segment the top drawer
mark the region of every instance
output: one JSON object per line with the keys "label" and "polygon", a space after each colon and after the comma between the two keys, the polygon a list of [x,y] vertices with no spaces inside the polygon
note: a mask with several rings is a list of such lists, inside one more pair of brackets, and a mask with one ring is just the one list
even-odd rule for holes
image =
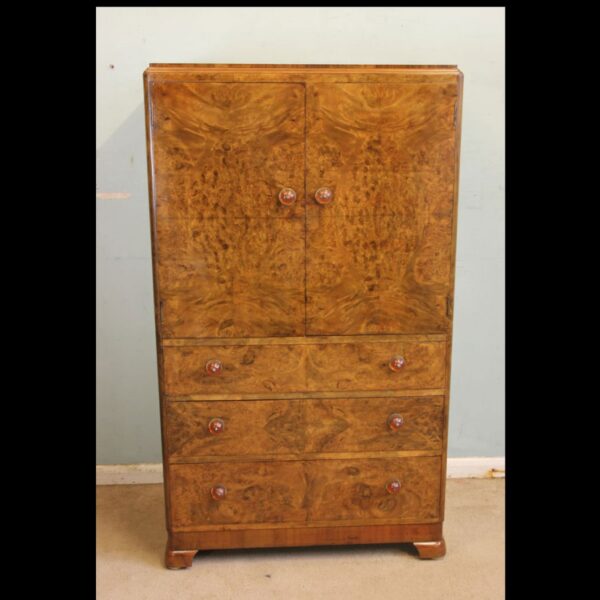
{"label": "top drawer", "polygon": [[[175,396],[199,394],[247,394],[300,392],[412,390],[422,388],[431,389],[442,388],[445,384],[446,343],[442,341],[412,342],[394,340],[381,342],[266,344],[191,346],[167,346],[163,348],[164,368],[164,390],[167,395]],[[400,359],[394,366],[396,370],[392,369],[390,363],[395,357]],[[213,370],[207,368],[208,363],[212,364]]]}

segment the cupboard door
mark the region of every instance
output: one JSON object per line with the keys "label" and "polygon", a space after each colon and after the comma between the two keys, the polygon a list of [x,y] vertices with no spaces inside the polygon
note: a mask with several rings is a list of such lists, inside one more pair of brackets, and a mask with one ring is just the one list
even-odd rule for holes
{"label": "cupboard door", "polygon": [[[303,84],[153,82],[149,89],[155,254],[160,300],[160,324],[162,337],[205,337],[292,336],[305,334],[305,298],[304,265],[305,236],[304,197],[305,96]],[[286,187],[294,191],[280,195]]]}
{"label": "cupboard door", "polygon": [[[307,87],[307,327],[308,335],[443,333],[449,328],[447,305],[451,282],[451,259],[455,169],[455,110],[458,84],[395,84],[347,83],[343,84],[315,84]],[[329,201],[327,193],[316,201],[315,193],[323,188],[330,190],[333,198]]]}

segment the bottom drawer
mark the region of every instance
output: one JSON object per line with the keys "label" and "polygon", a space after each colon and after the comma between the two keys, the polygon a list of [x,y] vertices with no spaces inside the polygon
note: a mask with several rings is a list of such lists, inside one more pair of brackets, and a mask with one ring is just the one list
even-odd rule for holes
{"label": "bottom drawer", "polygon": [[191,464],[175,464],[170,466],[170,499],[173,531],[193,530],[212,525],[257,524],[312,524],[403,523],[431,522],[439,519],[441,466],[441,457],[323,460],[272,462],[243,462]]}

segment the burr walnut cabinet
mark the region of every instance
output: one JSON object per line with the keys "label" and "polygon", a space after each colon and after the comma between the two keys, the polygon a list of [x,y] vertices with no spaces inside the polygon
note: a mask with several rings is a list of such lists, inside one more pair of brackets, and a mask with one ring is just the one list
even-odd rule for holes
{"label": "burr walnut cabinet", "polygon": [[154,63],[144,72],[156,324],[167,529],[166,565],[170,568],[189,567],[196,552],[205,549],[333,544],[413,543],[422,559],[444,555],[443,530],[462,86],[462,73],[454,66],[195,65]]}

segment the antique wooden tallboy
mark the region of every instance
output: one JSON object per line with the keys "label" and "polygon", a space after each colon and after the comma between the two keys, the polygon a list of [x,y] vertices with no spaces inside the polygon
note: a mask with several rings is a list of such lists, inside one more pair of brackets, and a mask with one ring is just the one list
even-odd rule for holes
{"label": "antique wooden tallboy", "polygon": [[442,556],[450,370],[462,85],[462,74],[455,66],[213,65],[153,64],[144,72],[156,322],[167,527],[166,565],[171,568],[188,567],[198,549],[412,542],[423,559]]}

